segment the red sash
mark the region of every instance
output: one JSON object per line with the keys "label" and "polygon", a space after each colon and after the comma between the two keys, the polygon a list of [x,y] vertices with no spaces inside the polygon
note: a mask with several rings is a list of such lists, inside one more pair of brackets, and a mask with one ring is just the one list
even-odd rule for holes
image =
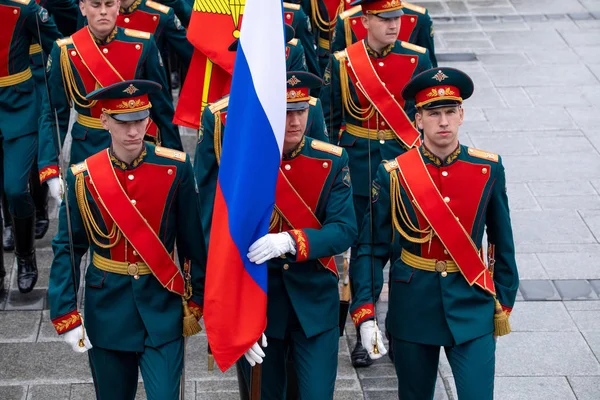
{"label": "red sash", "polygon": [[376,109],[381,115],[396,135],[398,139],[408,147],[413,147],[419,144],[420,136],[419,132],[415,130],[410,120],[399,103],[393,98],[391,94],[383,84],[373,67],[363,40],[350,46],[346,50],[348,61],[357,79],[357,87]]}
{"label": "red sash", "polygon": [[157,235],[133,204],[123,189],[115,174],[113,166],[107,149],[86,159],[87,170],[100,200],[108,213],[125,237],[131,244],[159,281],[168,291],[184,296],[184,280],[181,272],[172,259]]}
{"label": "red sash", "polygon": [[443,199],[429,174],[418,149],[415,148],[396,158],[399,169],[408,189],[421,213],[430,225],[470,285],[476,284],[490,294],[495,295],[495,288],[490,272],[481,258],[478,251],[469,234],[460,223],[448,205]]}
{"label": "red sash", "polygon": [[[275,207],[278,209],[285,220],[292,229],[319,229],[323,226],[294,188],[281,169],[279,169],[279,174],[276,189],[276,198]],[[319,258],[319,262],[338,277],[337,267],[333,257]]]}
{"label": "red sash", "polygon": [[75,47],[80,56],[83,63],[96,80],[103,88],[124,80],[120,74],[102,53],[95,42],[89,29],[87,27],[78,31],[71,36]]}

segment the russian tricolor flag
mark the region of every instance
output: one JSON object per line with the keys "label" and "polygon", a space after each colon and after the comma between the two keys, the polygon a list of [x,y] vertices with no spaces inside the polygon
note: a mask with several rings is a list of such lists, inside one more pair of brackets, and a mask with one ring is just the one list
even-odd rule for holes
{"label": "russian tricolor flag", "polygon": [[222,371],[227,370],[253,345],[257,342],[266,328],[267,282],[267,266],[251,263],[247,257],[248,249],[253,242],[268,233],[268,228],[275,201],[275,191],[285,131],[286,105],[286,74],[284,28],[282,2],[278,0],[246,0],[244,16],[234,68],[228,112],[227,131],[224,140],[215,199],[209,247],[205,292],[204,314],[207,337],[215,360]]}

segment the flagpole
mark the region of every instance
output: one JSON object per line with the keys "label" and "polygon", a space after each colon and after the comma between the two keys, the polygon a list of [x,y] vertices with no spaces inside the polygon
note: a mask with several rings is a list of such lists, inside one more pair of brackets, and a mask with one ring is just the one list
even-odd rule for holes
{"label": "flagpole", "polygon": [[251,373],[250,396],[250,400],[261,400],[261,388],[262,368],[262,364],[255,364],[251,369]]}

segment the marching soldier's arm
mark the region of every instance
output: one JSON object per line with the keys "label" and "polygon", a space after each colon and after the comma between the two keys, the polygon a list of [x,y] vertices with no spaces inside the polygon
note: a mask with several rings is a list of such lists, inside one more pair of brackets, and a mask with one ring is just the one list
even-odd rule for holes
{"label": "marching soldier's arm", "polygon": [[357,235],[356,219],[353,206],[348,157],[346,151],[341,149],[341,158],[334,181],[328,195],[325,212],[325,218],[320,229],[305,229],[288,231],[294,239],[296,246],[296,262],[314,260],[339,254],[349,248],[356,239]]}
{"label": "marching soldier's arm", "polygon": [[[77,305],[77,292],[80,280],[80,263],[83,256],[89,248],[89,243],[76,197],[75,177],[69,167],[66,178],[68,190],[67,192],[71,227],[69,228],[67,216],[67,201],[63,201],[60,208],[58,231],[52,242],[54,256],[51,267],[48,288],[48,297],[50,308],[50,317],[58,334],[62,334],[82,324]],[[71,248],[69,239],[70,232],[72,237],[73,247],[73,257],[75,266],[72,265],[71,256]]]}
{"label": "marching soldier's arm", "polygon": [[435,54],[434,31],[432,20],[427,10],[425,14],[419,17],[419,22],[420,26],[415,40],[415,44],[427,49],[430,62],[433,67],[437,67],[437,60]]}
{"label": "marching soldier's arm", "polygon": [[318,60],[314,36],[309,27],[308,17],[303,13],[296,15],[296,18],[302,17],[295,28],[295,37],[299,39],[304,49],[308,71],[320,77],[321,73]]}
{"label": "marching soldier's arm", "polygon": [[491,246],[492,252],[491,257],[495,260],[493,268],[493,278],[497,294],[497,299],[505,312],[510,314],[514,305],[519,283],[519,279],[515,256],[515,251],[506,186],[505,173],[501,158],[499,156],[497,166],[495,180],[486,214],[486,219],[488,242]]}
{"label": "marching soldier's arm", "polygon": [[338,140],[339,132],[343,119],[343,114],[340,75],[340,62],[345,62],[336,59],[335,56],[332,56],[323,76],[324,85],[322,86],[319,97],[321,101],[322,105],[325,123],[329,133],[330,139],[331,144],[337,144]]}
{"label": "marching soldier's arm", "polygon": [[164,34],[166,35],[166,39],[168,43],[175,51],[186,68],[189,66],[194,49],[192,45],[188,40],[186,30],[179,19],[175,14],[173,9],[169,9],[168,15],[166,16],[167,22]]}
{"label": "marching soldier's arm", "polygon": [[165,5],[170,7],[173,9],[175,14],[179,19],[185,28],[189,27],[190,20],[192,13],[192,7],[187,1],[183,0],[159,0],[158,2]]}
{"label": "marching soldier's arm", "polygon": [[186,156],[186,160],[184,164],[177,167],[183,169],[177,192],[177,246],[178,250],[183,257],[191,262],[190,267],[191,281],[193,292],[190,303],[190,307],[198,317],[197,310],[202,311],[204,296],[204,287],[207,258],[207,253],[201,223],[201,213],[198,190],[189,156]]}
{"label": "marching soldier's arm", "polygon": [[160,131],[161,145],[165,147],[181,151],[183,150],[181,139],[179,133],[178,127],[172,123],[174,112],[173,104],[170,95],[170,87],[168,84],[164,65],[153,35],[150,38],[146,43],[148,50],[144,64],[144,78],[158,83],[162,86],[162,90],[148,95],[153,107],[150,110],[152,120],[156,123]]}
{"label": "marching soldier's arm", "polygon": [[362,228],[357,248],[357,258],[355,262],[350,263],[350,280],[353,290],[353,295],[350,313],[357,328],[362,322],[375,318],[373,305],[377,302],[383,286],[383,269],[390,257],[390,248],[392,241],[392,235],[390,193],[389,189],[390,175],[386,170],[384,165],[380,165],[375,179],[372,183],[372,207],[367,208],[362,224]]}
{"label": "marching soldier's arm", "polygon": [[309,102],[310,106],[310,116],[309,120],[310,126],[307,127],[306,136],[325,142],[329,143],[329,137],[324,118],[321,100],[317,98],[312,98]]}
{"label": "marching soldier's arm", "polygon": [[[40,181],[42,182],[59,176],[58,164],[58,156],[59,150],[57,132],[57,128],[60,134],[61,145],[63,143],[67,134],[69,122],[71,105],[64,88],[61,69],[60,56],[62,48],[55,42],[47,62],[46,70],[48,87],[48,91],[42,90],[41,114],[39,119],[38,136],[39,145],[38,150],[38,166],[40,174]],[[56,126],[55,111],[58,117],[58,129]]]}
{"label": "marching soldier's arm", "polygon": [[53,19],[49,14],[47,10],[40,6],[35,1],[31,1],[28,5],[28,15],[25,21],[26,28],[31,36],[37,41],[41,41],[42,48],[46,54],[49,54],[52,50],[54,43],[57,39],[62,38],[62,34],[58,29]]}
{"label": "marching soldier's arm", "polygon": [[347,20],[343,20],[339,14],[336,18],[336,22],[335,29],[333,36],[333,40],[331,41],[330,48],[330,53],[333,54],[338,51],[344,50],[346,48],[345,33],[344,25],[350,22],[346,19]]}

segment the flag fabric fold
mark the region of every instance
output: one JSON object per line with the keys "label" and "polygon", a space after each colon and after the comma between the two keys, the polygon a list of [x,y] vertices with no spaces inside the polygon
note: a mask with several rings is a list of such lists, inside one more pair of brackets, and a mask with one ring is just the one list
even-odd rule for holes
{"label": "flag fabric fold", "polygon": [[267,282],[267,264],[257,265],[247,259],[248,248],[256,240],[266,234],[275,201],[275,192],[285,130],[286,104],[286,76],[284,31],[282,3],[274,0],[246,0],[244,19],[234,66],[228,112],[227,133],[224,138],[215,199],[209,247],[205,292],[204,317],[208,340],[217,365],[223,372],[231,367],[260,337],[266,328]]}

